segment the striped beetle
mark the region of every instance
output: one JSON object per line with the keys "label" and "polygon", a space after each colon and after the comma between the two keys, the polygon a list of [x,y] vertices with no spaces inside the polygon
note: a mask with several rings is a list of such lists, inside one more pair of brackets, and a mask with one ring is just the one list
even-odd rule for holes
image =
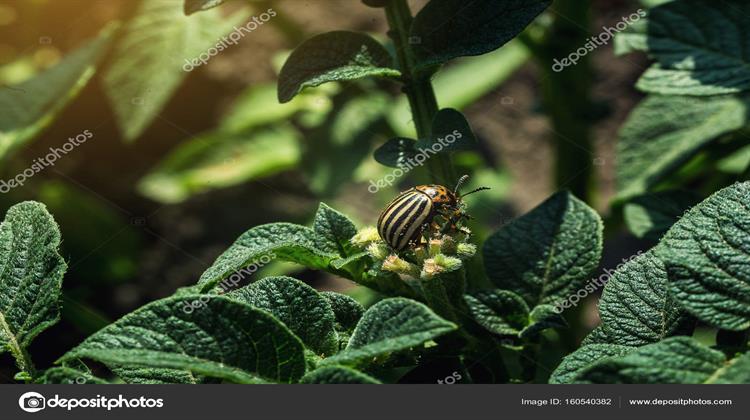
{"label": "striped beetle", "polygon": [[[442,185],[419,185],[401,193],[390,203],[380,215],[377,225],[379,235],[390,247],[397,251],[416,246],[425,230],[429,228],[436,232],[444,233],[451,229],[456,229],[456,223],[462,219],[470,217],[465,213],[462,198],[470,194],[490,188],[481,187],[464,194],[459,193],[460,186],[468,179],[468,175],[464,175],[459,180],[453,191]],[[437,215],[447,220],[446,224],[442,227],[434,220]]]}

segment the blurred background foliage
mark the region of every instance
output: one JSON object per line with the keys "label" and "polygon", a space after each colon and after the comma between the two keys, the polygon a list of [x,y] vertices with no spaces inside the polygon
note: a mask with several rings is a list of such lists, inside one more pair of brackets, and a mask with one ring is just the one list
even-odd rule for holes
{"label": "blurred background foliage", "polygon": [[[181,0],[0,0],[0,95],[6,95],[0,119],[0,179],[10,179],[69,138],[89,129],[95,136],[20,187],[0,195],[2,211],[22,200],[34,199],[46,204],[62,228],[63,253],[70,267],[66,275],[63,321],[37,340],[31,350],[41,365],[48,364],[80,339],[128,311],[192,283],[235,238],[252,226],[278,220],[308,225],[320,200],[346,213],[362,226],[374,224],[382,207],[399,191],[423,180],[416,169],[390,188],[370,194],[367,186],[393,171],[372,159],[372,152],[392,136],[415,136],[408,103],[394,83],[378,80],[332,83],[306,90],[286,104],[279,104],[276,94],[277,72],[292,49],[308,36],[335,29],[366,32],[386,43],[387,24],[381,11],[352,0],[232,1],[223,7],[185,17]],[[555,190],[567,187],[594,206],[606,219],[607,236],[602,267],[610,267],[654,243],[650,216],[630,234],[622,220],[622,206],[614,203],[617,132],[642,95],[632,86],[647,66],[645,55],[614,56],[611,43],[598,49],[568,72],[552,73],[549,60],[566,56],[589,36],[638,9],[658,2],[626,0],[559,0],[520,37],[492,53],[455,60],[434,76],[433,84],[440,107],[464,111],[479,141],[479,153],[462,153],[455,160],[460,172],[472,174],[471,186],[488,185],[492,191],[474,196],[470,203],[477,240],[543,201]],[[182,71],[182,57],[194,57],[216,43],[230,28],[272,7],[278,15],[192,72]],[[377,297],[347,281],[285,263],[270,263],[255,275],[290,274],[321,289],[344,291],[367,303]],[[593,295],[577,314],[582,320],[568,338],[570,347],[598,323]],[[747,147],[722,159],[718,167],[731,174],[743,171],[750,156]],[[684,178],[705,176],[706,166],[685,169]],[[409,1],[414,11],[426,1]]]}

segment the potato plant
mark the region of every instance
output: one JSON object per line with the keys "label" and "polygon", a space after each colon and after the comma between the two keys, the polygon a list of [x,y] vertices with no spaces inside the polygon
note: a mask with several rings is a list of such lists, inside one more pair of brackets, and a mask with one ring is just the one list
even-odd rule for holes
{"label": "potato plant", "polygon": [[[713,4],[697,0],[678,0],[655,5],[643,19],[616,38],[618,52],[645,51],[654,61],[635,86],[648,94],[623,127],[618,148],[618,195],[611,216],[604,219],[590,205],[564,189],[482,239],[467,229],[443,229],[396,253],[380,237],[373,221],[357,226],[349,216],[321,202],[310,226],[283,221],[255,226],[242,233],[193,284],[139,308],[97,331],[57,358],[52,366],[36,366],[27,349],[38,335],[57,322],[67,263],[58,250],[63,239],[53,216],[41,202],[24,201],[9,209],[0,229],[0,351],[13,355],[17,368],[16,380],[31,383],[303,383],[307,384],[448,383],[750,383],[748,336],[750,326],[750,195],[746,96],[750,86],[750,6],[741,0],[726,0]],[[544,0],[431,0],[414,16],[405,0],[363,0],[364,6],[380,9],[387,18],[391,43],[364,33],[334,30],[303,41],[287,58],[279,74],[277,97],[280,103],[298,102],[329,84],[376,78],[400,87],[409,105],[414,126],[412,137],[398,133],[374,151],[373,160],[397,170],[429,148],[434,152],[415,172],[420,179],[451,187],[458,178],[455,157],[478,150],[480,141],[460,110],[440,107],[432,84],[444,65],[457,58],[491,53],[518,36],[552,2]],[[563,342],[581,299],[597,290],[590,285],[601,264],[606,228],[617,224],[620,215],[634,235],[654,243],[611,273],[598,304],[601,323],[573,350]],[[377,293],[376,302],[366,307],[346,294],[317,290],[290,276],[269,276],[237,288],[245,270],[266,260],[285,261],[352,281]],[[118,117],[139,122],[125,130],[133,139],[145,128],[153,110],[121,108]],[[185,13],[209,14],[222,0],[185,0]],[[79,54],[98,54],[96,44]],[[115,76],[108,89],[122,89]],[[368,101],[378,93],[362,92]],[[233,129],[212,133],[222,137]],[[473,198],[466,199],[470,214]]]}

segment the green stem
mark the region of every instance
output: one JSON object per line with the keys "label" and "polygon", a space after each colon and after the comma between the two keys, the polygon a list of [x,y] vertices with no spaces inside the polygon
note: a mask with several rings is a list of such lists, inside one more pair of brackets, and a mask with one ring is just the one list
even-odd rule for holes
{"label": "green stem", "polygon": [[5,318],[4,314],[0,311],[0,328],[8,339],[7,347],[15,358],[17,365],[21,372],[27,373],[29,378],[34,378],[36,374],[35,368],[29,354],[20,345],[16,339],[14,332],[10,328]]}
{"label": "green stem", "polygon": [[544,108],[551,121],[556,150],[555,181],[558,189],[570,189],[576,196],[593,205],[594,198],[593,143],[590,128],[593,118],[594,106],[591,100],[591,82],[593,75],[590,59],[590,54],[581,58],[576,64],[560,69],[555,64],[555,60],[562,60],[576,48],[585,46],[589,38],[589,20],[590,0],[555,0],[553,7],[554,21],[547,30],[544,39],[532,39],[527,35],[520,37],[535,55],[540,64],[543,75],[541,83]]}
{"label": "green stem", "polygon": [[[412,15],[406,0],[391,0],[385,8],[387,18],[390,29],[389,34],[393,40],[404,85],[403,92],[407,95],[418,137],[422,139],[431,138],[432,121],[439,109],[433,88],[430,79],[431,73],[418,71],[416,56],[411,46],[409,38],[409,31],[412,21]],[[435,155],[427,161],[427,167],[431,178],[434,182],[442,184],[456,182],[456,175],[450,157],[445,153]]]}

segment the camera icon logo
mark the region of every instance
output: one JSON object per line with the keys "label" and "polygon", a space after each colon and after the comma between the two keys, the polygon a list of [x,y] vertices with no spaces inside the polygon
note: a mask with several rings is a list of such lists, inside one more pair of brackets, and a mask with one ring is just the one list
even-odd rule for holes
{"label": "camera icon logo", "polygon": [[36,392],[26,392],[20,396],[18,403],[20,407],[23,411],[30,412],[36,412],[44,409],[46,405],[46,401],[45,397],[40,394]]}

